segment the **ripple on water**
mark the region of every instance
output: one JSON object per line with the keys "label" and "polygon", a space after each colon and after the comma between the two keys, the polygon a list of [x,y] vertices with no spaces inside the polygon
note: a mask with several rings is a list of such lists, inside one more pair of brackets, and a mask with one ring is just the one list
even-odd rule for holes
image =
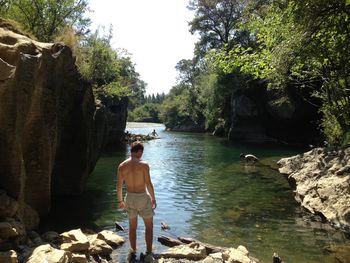
{"label": "ripple on water", "polygon": [[[154,219],[154,237],[165,234],[175,236],[189,236],[215,245],[230,246],[246,245],[251,254],[266,262],[270,262],[273,251],[279,253],[285,261],[291,263],[308,262],[306,263],[334,262],[334,257],[323,253],[325,245],[344,245],[349,243],[342,233],[328,228],[321,224],[313,222],[304,217],[295,200],[286,180],[275,171],[263,166],[249,166],[239,161],[239,152],[252,152],[258,155],[263,162],[264,157],[277,160],[281,157],[296,154],[294,150],[232,144],[220,139],[200,134],[177,133],[165,132],[164,126],[151,126],[147,124],[127,124],[130,132],[147,134],[155,128],[161,139],[145,143],[145,150],[143,159],[148,161],[151,167],[151,175],[156,193],[158,205]],[[112,230],[115,219],[127,227],[128,223],[125,212],[116,209],[115,176],[115,166],[128,156],[128,149],[100,159],[88,183],[89,198],[83,199],[81,205],[87,207],[77,219],[80,226],[93,224]],[[140,222],[137,237],[139,251],[144,251],[144,226]],[[162,220],[171,226],[171,231],[165,233],[160,227]],[[128,242],[118,250],[122,257],[127,254]],[[163,246],[155,242],[156,253],[165,250]],[[57,217],[62,225],[68,217]],[[67,215],[67,206],[63,205],[65,212],[55,214]],[[127,238],[127,232],[122,234]]]}

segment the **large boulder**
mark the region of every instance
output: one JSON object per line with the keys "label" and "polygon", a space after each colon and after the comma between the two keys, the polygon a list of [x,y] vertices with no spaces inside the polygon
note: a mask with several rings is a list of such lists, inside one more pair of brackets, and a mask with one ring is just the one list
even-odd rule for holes
{"label": "large boulder", "polygon": [[[39,222],[36,212],[42,215],[49,213],[52,195],[75,195],[82,192],[88,176],[92,171],[98,158],[107,133],[104,123],[107,118],[99,107],[97,116],[91,84],[83,79],[75,64],[75,59],[70,48],[64,44],[56,43],[40,43],[20,33],[0,18],[0,152],[0,201],[0,214],[4,216],[15,216],[21,219],[29,229],[35,228]],[[121,122],[118,129],[114,128],[116,134],[125,128],[126,118],[114,119]],[[122,115],[126,116],[126,107],[123,103],[120,108],[113,109],[116,116],[122,110]],[[4,192],[9,198],[4,199]]]}
{"label": "large boulder", "polygon": [[70,252],[65,251],[53,248],[49,244],[45,244],[40,246],[35,249],[29,258],[26,262],[27,263],[36,263],[40,262],[51,263],[70,263],[71,261],[72,256]]}
{"label": "large boulder", "polygon": [[97,234],[93,235],[88,236],[88,238],[90,245],[88,250],[90,255],[98,255],[107,256],[111,254],[113,250],[111,246],[106,243],[106,241],[99,239]]}
{"label": "large boulder", "polygon": [[113,246],[118,246],[122,245],[125,241],[126,240],[122,237],[116,234],[111,231],[107,230],[103,230],[97,234],[97,238],[102,240],[106,242],[108,245]]}
{"label": "large boulder", "polygon": [[278,171],[287,177],[290,184],[295,190],[295,198],[301,205],[312,213],[321,215],[335,226],[345,230],[350,231],[350,192],[349,188],[350,176],[350,146],[338,149],[328,148],[315,148],[311,151],[288,158],[281,159],[278,163],[280,167]]}
{"label": "large boulder", "polygon": [[166,251],[162,252],[160,256],[166,258],[184,259],[195,260],[201,260],[205,258],[207,256],[205,247],[201,246],[200,244],[196,243],[192,242],[194,243],[184,245],[180,245],[170,248]]}
{"label": "large boulder", "polygon": [[62,244],[60,245],[60,249],[72,252],[77,252],[86,251],[88,250],[90,245],[89,241],[87,237],[81,230],[82,229],[77,229],[62,233],[60,236],[62,240]]}

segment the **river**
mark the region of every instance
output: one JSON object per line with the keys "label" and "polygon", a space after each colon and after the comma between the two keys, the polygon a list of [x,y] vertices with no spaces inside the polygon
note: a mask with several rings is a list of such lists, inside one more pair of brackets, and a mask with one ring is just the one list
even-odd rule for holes
{"label": "river", "polygon": [[[161,235],[192,237],[201,241],[220,246],[235,247],[242,245],[246,246],[252,256],[259,258],[264,262],[272,262],[272,255],[275,251],[288,263],[308,262],[306,263],[336,262],[333,255],[326,252],[325,248],[332,245],[341,245],[350,242],[343,233],[333,229],[326,224],[313,221],[309,215],[302,210],[293,198],[293,193],[284,177],[269,166],[281,158],[300,153],[305,149],[292,149],[288,147],[239,144],[205,134],[166,132],[163,125],[152,124],[128,123],[127,130],[133,133],[149,134],[155,128],[160,138],[145,143],[143,159],[149,162],[151,169],[151,176],[155,189],[158,205],[154,219],[154,246],[156,254],[167,248],[157,242],[157,237]],[[99,160],[95,169],[87,184],[87,190],[83,196],[61,200],[54,200],[52,213],[47,221],[43,223],[44,228],[54,227],[58,232],[77,227],[98,228],[114,230],[114,222],[118,221],[127,229],[127,215],[122,211],[117,209],[115,183],[116,185],[116,169],[119,163],[130,155],[128,146],[120,151],[106,154]],[[260,158],[262,164],[248,165],[238,160],[241,152],[254,154]],[[138,238],[138,252],[145,251],[143,222],[139,219]],[[129,248],[128,241],[117,250],[122,263]],[[161,222],[167,223],[171,229],[165,232],[160,229]],[[118,233],[127,239],[127,231]]]}

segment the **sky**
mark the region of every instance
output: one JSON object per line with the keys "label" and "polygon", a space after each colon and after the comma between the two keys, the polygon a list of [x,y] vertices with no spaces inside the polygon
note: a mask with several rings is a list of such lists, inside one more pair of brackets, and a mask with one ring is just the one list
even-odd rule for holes
{"label": "sky", "polygon": [[131,54],[131,58],[135,65],[136,70],[140,75],[140,79],[147,83],[146,94],[168,93],[172,86],[176,85],[176,78],[178,74],[175,68],[176,64],[182,59],[191,59],[193,56],[194,44],[197,38],[190,33],[188,23],[193,17],[193,13],[187,9],[188,0],[89,0],[91,12],[89,16],[92,20],[92,28],[96,28],[99,26],[105,26],[107,30],[111,24],[113,27],[113,35],[112,44],[113,48],[124,48]]}

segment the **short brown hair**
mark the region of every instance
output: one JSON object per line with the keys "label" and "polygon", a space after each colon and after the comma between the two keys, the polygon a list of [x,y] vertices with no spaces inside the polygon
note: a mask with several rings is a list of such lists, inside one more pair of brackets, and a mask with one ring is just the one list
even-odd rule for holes
{"label": "short brown hair", "polygon": [[138,152],[139,150],[143,151],[144,150],[144,146],[143,145],[140,141],[136,141],[132,143],[131,146],[131,152]]}

